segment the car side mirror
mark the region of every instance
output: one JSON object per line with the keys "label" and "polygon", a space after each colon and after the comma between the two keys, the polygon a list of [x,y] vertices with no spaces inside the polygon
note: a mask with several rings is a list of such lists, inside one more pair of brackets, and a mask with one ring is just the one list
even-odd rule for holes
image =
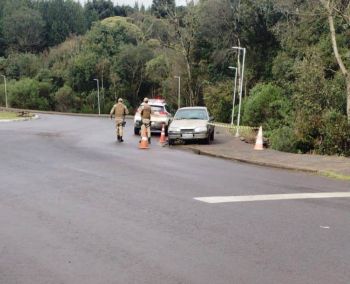
{"label": "car side mirror", "polygon": [[213,117],[215,116],[210,116],[209,119],[210,122],[213,122],[215,118]]}

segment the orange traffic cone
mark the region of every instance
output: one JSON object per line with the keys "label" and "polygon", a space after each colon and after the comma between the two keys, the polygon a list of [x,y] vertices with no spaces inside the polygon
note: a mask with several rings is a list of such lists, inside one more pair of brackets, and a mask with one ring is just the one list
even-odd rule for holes
{"label": "orange traffic cone", "polygon": [[149,147],[148,139],[145,129],[144,129],[142,130],[141,131],[141,140],[139,144],[139,149],[148,149]]}
{"label": "orange traffic cone", "polygon": [[166,143],[165,130],[164,122],[162,126],[161,134],[160,138],[159,143],[162,144]]}
{"label": "orange traffic cone", "polygon": [[262,126],[260,126],[256,140],[256,141],[255,145],[254,150],[263,150],[263,141]]}

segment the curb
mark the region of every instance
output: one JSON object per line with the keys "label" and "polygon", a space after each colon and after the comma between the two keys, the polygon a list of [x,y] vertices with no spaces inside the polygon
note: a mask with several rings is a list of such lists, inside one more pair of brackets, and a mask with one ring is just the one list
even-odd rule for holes
{"label": "curb", "polygon": [[189,147],[188,149],[192,150],[195,154],[202,155],[219,158],[223,159],[228,160],[236,161],[249,164],[274,168],[288,170],[299,171],[311,173],[320,173],[318,172],[320,171],[311,169],[305,168],[293,167],[276,164],[269,163],[265,162],[261,162],[247,159],[232,157],[228,157],[223,155],[217,154],[212,153],[197,149]]}
{"label": "curb", "polygon": [[302,172],[319,175],[322,176],[334,179],[349,181],[350,181],[350,176],[341,174],[334,172],[321,171],[313,169],[298,167],[294,167],[277,164],[270,163],[251,160],[247,159],[233,157],[223,156],[225,155],[216,154],[190,147],[186,147],[194,153],[199,155],[203,155],[211,157],[219,158],[227,160],[235,161],[248,164],[267,167],[278,169]]}

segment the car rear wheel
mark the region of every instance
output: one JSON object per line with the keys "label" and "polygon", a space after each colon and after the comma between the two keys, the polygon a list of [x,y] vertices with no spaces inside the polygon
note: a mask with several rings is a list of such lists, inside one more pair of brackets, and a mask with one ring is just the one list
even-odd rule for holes
{"label": "car rear wheel", "polygon": [[168,142],[169,146],[174,145],[174,139],[168,139]]}

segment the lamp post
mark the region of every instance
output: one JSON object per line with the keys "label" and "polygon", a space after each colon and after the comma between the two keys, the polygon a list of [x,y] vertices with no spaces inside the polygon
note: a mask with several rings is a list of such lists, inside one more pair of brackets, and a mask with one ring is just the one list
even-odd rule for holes
{"label": "lamp post", "polygon": [[232,111],[231,120],[231,125],[233,125],[234,115],[234,108],[236,96],[236,92],[237,80],[237,71],[238,71],[237,67],[229,66],[229,69],[235,70],[234,88],[233,97]]}
{"label": "lamp post", "polygon": [[174,76],[174,78],[178,79],[178,108],[180,108],[181,97],[180,93],[181,87],[181,77],[179,76]]}
{"label": "lamp post", "polygon": [[5,94],[5,105],[7,109],[8,107],[7,92],[6,77],[5,75],[4,75],[0,75],[4,78],[4,82]]}
{"label": "lamp post", "polygon": [[241,76],[240,85],[239,103],[238,115],[237,122],[237,126],[236,137],[239,137],[240,118],[241,112],[242,96],[243,84],[244,76],[245,62],[246,52],[246,48],[238,47],[232,47],[232,49],[240,50],[239,51],[239,57],[240,55],[240,51],[243,51],[243,59]]}
{"label": "lamp post", "polygon": [[97,90],[98,104],[98,113],[100,117],[100,104],[99,89],[99,80],[98,79],[94,79],[97,83]]}

